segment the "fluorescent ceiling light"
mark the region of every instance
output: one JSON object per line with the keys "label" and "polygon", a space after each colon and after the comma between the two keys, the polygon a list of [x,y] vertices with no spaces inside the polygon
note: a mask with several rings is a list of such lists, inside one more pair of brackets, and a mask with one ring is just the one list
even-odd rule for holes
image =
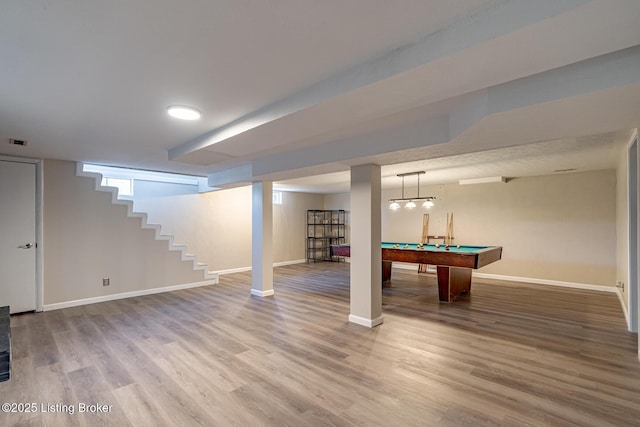
{"label": "fluorescent ceiling light", "polygon": [[176,118],[183,120],[196,120],[201,117],[201,113],[196,109],[192,107],[176,105],[175,106],[171,106],[167,108],[168,114]]}
{"label": "fluorescent ceiling light", "polygon": [[497,177],[478,178],[474,179],[467,179],[459,180],[459,185],[481,184],[486,183],[504,183],[508,182],[506,177],[499,176]]}

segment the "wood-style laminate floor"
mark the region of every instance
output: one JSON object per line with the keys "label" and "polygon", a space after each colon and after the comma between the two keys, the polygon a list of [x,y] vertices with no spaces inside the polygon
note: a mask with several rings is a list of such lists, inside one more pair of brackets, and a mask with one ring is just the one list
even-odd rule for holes
{"label": "wood-style laminate floor", "polygon": [[[525,426],[640,426],[640,363],[637,358],[637,336],[628,332],[616,294],[519,284],[474,282],[471,294],[452,304],[439,304],[434,276],[394,270],[392,287],[383,289],[384,324],[372,330],[349,322],[349,264],[323,263],[282,267],[275,269],[275,297],[250,297],[250,273],[223,275],[219,285],[47,312],[12,317],[13,359],[12,380],[0,384],[0,403],[36,403],[35,413],[0,413],[0,425],[105,426],[215,426],[240,425],[307,426],[324,425],[347,426],[467,426],[490,425]],[[83,404],[107,405],[108,412],[85,412],[80,413]]]}

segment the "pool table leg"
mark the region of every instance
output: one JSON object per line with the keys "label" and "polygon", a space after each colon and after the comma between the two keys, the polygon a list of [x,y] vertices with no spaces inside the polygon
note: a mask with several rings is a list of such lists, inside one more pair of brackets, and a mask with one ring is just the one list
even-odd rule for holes
{"label": "pool table leg", "polygon": [[443,266],[437,266],[437,272],[439,292],[439,300],[442,302],[451,302],[460,294],[470,292],[471,285],[472,269],[468,268],[464,268]]}
{"label": "pool table leg", "polygon": [[382,260],[382,283],[387,282],[391,280],[392,261],[384,260]]}

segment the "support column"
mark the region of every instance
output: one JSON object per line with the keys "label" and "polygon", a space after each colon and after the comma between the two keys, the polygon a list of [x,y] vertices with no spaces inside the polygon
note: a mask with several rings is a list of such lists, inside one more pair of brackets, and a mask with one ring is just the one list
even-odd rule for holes
{"label": "support column", "polygon": [[350,281],[350,310],[349,321],[372,328],[383,322],[382,312],[381,245],[381,170],[379,165],[368,164],[351,167],[351,222],[350,226],[351,248]]}
{"label": "support column", "polygon": [[273,284],[273,236],[272,205],[272,182],[256,182],[252,184],[252,285],[251,294],[262,297],[274,295]]}

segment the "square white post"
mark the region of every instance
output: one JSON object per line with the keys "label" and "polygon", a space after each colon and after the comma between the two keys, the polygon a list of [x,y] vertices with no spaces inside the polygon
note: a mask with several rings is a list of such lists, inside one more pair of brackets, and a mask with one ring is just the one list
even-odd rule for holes
{"label": "square white post", "polygon": [[351,254],[350,273],[350,310],[349,321],[368,327],[375,327],[383,322],[382,311],[381,218],[381,170],[379,165],[368,164],[351,167]]}
{"label": "square white post", "polygon": [[262,297],[274,295],[273,282],[273,236],[272,205],[272,182],[256,182],[252,184],[252,285],[251,294]]}

